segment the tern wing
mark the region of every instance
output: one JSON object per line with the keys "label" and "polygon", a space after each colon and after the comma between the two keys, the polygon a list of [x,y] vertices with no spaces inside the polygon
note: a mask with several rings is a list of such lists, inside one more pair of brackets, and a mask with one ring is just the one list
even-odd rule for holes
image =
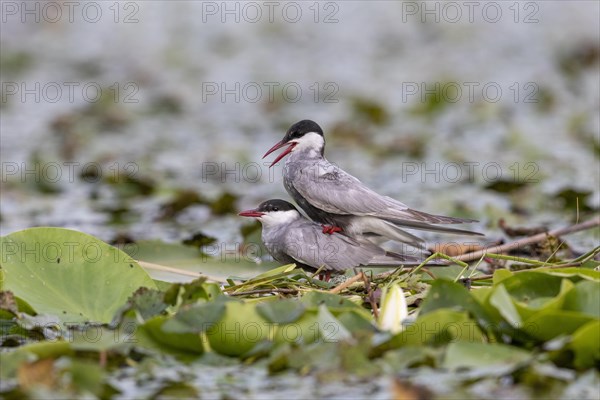
{"label": "tern wing", "polygon": [[[380,261],[385,258],[386,252],[381,248],[371,243],[363,243],[341,234],[323,235],[321,226],[308,221],[287,229],[283,244],[284,252],[296,260],[317,269],[323,266],[327,270],[343,271],[350,268],[362,265],[367,265],[376,258]],[[399,260],[392,258],[388,260],[394,264],[400,264]]]}
{"label": "tern wing", "polygon": [[414,223],[411,227],[421,229],[431,224],[450,224],[472,222],[476,220],[456,218],[430,214],[411,209],[406,205],[387,196],[380,195],[367,187],[359,180],[326,160],[323,160],[304,168],[297,168],[289,183],[313,206],[329,213],[344,215],[369,216],[386,219],[394,222],[399,221],[407,221],[423,223],[421,228]]}

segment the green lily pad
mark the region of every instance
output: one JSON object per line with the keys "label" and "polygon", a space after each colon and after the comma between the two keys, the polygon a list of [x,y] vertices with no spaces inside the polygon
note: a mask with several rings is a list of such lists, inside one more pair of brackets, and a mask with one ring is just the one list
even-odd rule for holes
{"label": "green lily pad", "polygon": [[325,305],[329,310],[335,314],[345,311],[355,311],[366,315],[370,315],[368,311],[350,300],[340,295],[317,291],[311,291],[303,296],[300,301],[308,307],[316,310],[321,305]]}
{"label": "green lily pad", "polygon": [[533,301],[539,301],[540,298],[553,298],[559,293],[561,286],[562,278],[560,277],[544,273],[526,271],[514,275],[502,281],[510,295],[516,300],[524,304],[528,304]]}
{"label": "green lily pad", "polygon": [[461,311],[467,311],[476,316],[483,326],[487,322],[491,322],[485,310],[472,294],[462,285],[458,283],[443,279],[439,279],[432,282],[431,287],[420,309],[420,315],[424,315],[436,310],[446,308],[452,308]]}
{"label": "green lily pad", "polygon": [[258,343],[269,338],[275,328],[257,313],[255,304],[233,301],[225,302],[225,311],[221,319],[207,327],[206,334],[211,349],[220,354],[235,357],[241,356],[251,351]]}
{"label": "green lily pad", "polygon": [[448,345],[446,355],[443,363],[443,367],[451,369],[468,368],[478,368],[494,366],[505,366],[515,368],[521,364],[531,359],[532,355],[530,352],[511,346],[495,343],[482,343],[456,342]]}
{"label": "green lily pad", "polygon": [[199,333],[204,332],[221,319],[226,309],[225,305],[226,301],[219,298],[215,301],[193,305],[188,308],[181,310],[173,317],[168,320],[161,329],[167,332],[174,333]]}
{"label": "green lily pad", "polygon": [[0,239],[2,254],[1,266],[4,273],[1,288],[12,292],[25,301],[39,313],[54,314],[59,316],[62,321],[71,323],[89,321],[108,323],[117,311],[139,287],[156,288],[155,283],[141,267],[125,253],[87,234],[62,228],[32,228],[7,235]]}
{"label": "green lily pad", "polygon": [[[160,265],[173,267],[191,272],[200,273],[213,279],[223,281],[228,277],[241,275],[250,277],[263,272],[275,265],[271,263],[264,263],[260,265],[244,257],[229,254],[224,257],[214,257],[221,255],[221,249],[218,244],[212,244],[207,246],[201,251],[197,248],[180,244],[167,243],[156,240],[149,241],[139,241],[133,244],[126,246],[124,250],[134,259]],[[189,281],[190,277],[167,271],[151,270],[149,272],[153,278],[171,282]]]}
{"label": "green lily pad", "polygon": [[78,351],[93,351],[97,352],[106,351],[112,351],[125,353],[134,345],[139,341],[137,335],[139,329],[139,325],[131,319],[120,324],[117,329],[112,329],[105,326],[87,326],[82,329],[78,329],[73,331],[69,340],[72,349]]}
{"label": "green lily pad", "polygon": [[546,341],[565,334],[571,334],[594,318],[588,316],[583,313],[579,312],[550,309],[546,309],[536,313],[524,321],[522,329],[528,334],[540,340]]}
{"label": "green lily pad", "polygon": [[321,336],[324,341],[332,342],[336,342],[344,340],[348,340],[352,338],[351,334],[341,322],[334,317],[325,305],[321,305],[318,312],[317,319]]}
{"label": "green lily pad", "polygon": [[586,368],[590,368],[600,363],[600,321],[596,320],[588,323],[579,328],[572,336],[572,340],[570,346],[575,352],[575,359],[574,361],[575,367],[582,369]]}
{"label": "green lily pad", "polygon": [[600,318],[600,283],[589,281],[579,281],[572,290],[567,294],[562,309],[582,312],[593,317]]}
{"label": "green lily pad", "polygon": [[457,341],[476,342],[484,342],[484,337],[479,327],[475,321],[469,317],[468,312],[460,312],[449,309],[439,309],[425,315],[419,316],[416,321],[406,326],[404,330],[376,348],[374,353],[379,353],[380,351],[399,347],[415,345],[440,345]]}
{"label": "green lily pad", "polygon": [[523,320],[531,317],[535,314],[542,310],[551,309],[561,309],[563,305],[565,297],[573,287],[573,283],[568,279],[564,279],[560,277],[538,272],[523,272],[512,276],[502,281],[502,284],[511,298],[519,314]]}
{"label": "green lily pad", "polygon": [[511,326],[515,327],[519,327],[522,323],[522,319],[504,285],[501,284],[494,288],[493,294],[489,297],[489,302],[491,306],[495,307],[499,313]]}
{"label": "green lily pad", "polygon": [[191,360],[201,355],[204,351],[204,346],[200,335],[193,333],[184,333],[168,332],[162,329],[168,318],[164,316],[156,316],[139,326],[139,332],[136,333],[139,340],[138,346],[151,348],[174,355],[181,359],[187,360]]}
{"label": "green lily pad", "polygon": [[272,323],[283,324],[287,324],[297,321],[304,313],[306,308],[301,302],[290,299],[284,299],[279,301],[263,302],[257,305],[256,309],[259,314],[268,321]]}
{"label": "green lily pad", "polygon": [[370,332],[375,332],[377,329],[375,325],[373,324],[371,319],[367,319],[363,315],[353,311],[348,311],[340,314],[336,317],[350,332],[354,333],[359,331]]}
{"label": "green lily pad", "polygon": [[493,285],[495,286],[497,285],[504,280],[514,275],[510,270],[504,269],[498,269],[494,271],[493,278]]}
{"label": "green lily pad", "polygon": [[[541,268],[536,271],[538,273],[545,273],[550,275],[563,277],[567,277],[574,281],[578,281],[582,279],[600,282],[600,271],[596,271],[592,269],[586,268],[559,268],[551,269]],[[591,264],[596,261],[591,261],[590,265]]]}

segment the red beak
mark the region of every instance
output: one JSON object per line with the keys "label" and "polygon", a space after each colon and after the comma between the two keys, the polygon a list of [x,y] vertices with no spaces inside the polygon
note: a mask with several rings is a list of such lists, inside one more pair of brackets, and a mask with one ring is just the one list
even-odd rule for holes
{"label": "red beak", "polygon": [[267,151],[263,157],[263,159],[273,152],[287,145],[289,145],[289,147],[284,151],[271,163],[269,167],[271,167],[276,164],[284,157],[291,152],[294,147],[295,147],[297,143],[292,143],[280,141]]}
{"label": "red beak", "polygon": [[254,209],[251,210],[248,210],[240,212],[238,215],[240,216],[249,217],[253,217],[257,218],[262,216],[265,214]]}

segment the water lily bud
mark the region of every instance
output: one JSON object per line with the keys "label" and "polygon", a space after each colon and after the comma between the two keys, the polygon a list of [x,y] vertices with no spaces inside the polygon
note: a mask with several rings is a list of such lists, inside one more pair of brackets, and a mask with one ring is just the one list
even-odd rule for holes
{"label": "water lily bud", "polygon": [[405,296],[399,284],[392,284],[392,285],[385,287],[382,294],[380,304],[381,306],[378,320],[378,324],[380,329],[389,331],[395,334],[401,332],[403,329],[402,321],[408,317],[408,311]]}

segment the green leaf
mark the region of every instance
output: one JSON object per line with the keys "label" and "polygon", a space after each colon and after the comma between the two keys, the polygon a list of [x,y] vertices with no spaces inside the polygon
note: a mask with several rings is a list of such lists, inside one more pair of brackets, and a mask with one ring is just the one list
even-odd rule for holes
{"label": "green leaf", "polygon": [[373,323],[371,318],[365,318],[364,314],[353,311],[345,311],[335,317],[351,332],[354,333],[361,331],[371,332],[375,332],[377,329]]}
{"label": "green leaf", "polygon": [[235,301],[229,301],[225,303],[226,310],[223,317],[216,322],[209,325],[206,330],[206,335],[212,350],[224,355],[236,357],[242,356],[249,352],[259,343],[268,339],[271,335],[274,327],[264,319],[257,313],[255,304]]}
{"label": "green leaf", "polygon": [[288,299],[282,299],[284,300],[265,302],[257,305],[256,309],[259,314],[268,321],[272,323],[283,324],[288,324],[297,321],[304,313],[306,309],[303,303],[296,300]]}
{"label": "green leaf", "polygon": [[76,322],[91,321],[109,323],[115,313],[139,287],[155,288],[155,284],[145,271],[125,253],[91,236],[76,231],[59,228],[31,228],[0,238],[2,253],[1,265],[4,272],[3,289],[9,290],[32,306],[37,312],[57,315],[65,322]]}
{"label": "green leaf", "polygon": [[600,321],[596,320],[597,321],[592,321],[580,327],[572,336],[572,340],[570,346],[573,350],[575,354],[574,364],[576,368],[583,369],[588,368],[592,368],[600,362]]}
{"label": "green leaf", "polygon": [[529,305],[533,301],[537,301],[538,303],[534,308],[541,308],[539,301],[540,298],[554,298],[560,292],[562,281],[561,277],[551,275],[546,273],[532,272],[527,271],[519,273],[507,278],[502,282],[511,296],[517,301],[525,305]]}
{"label": "green leaf", "polygon": [[17,350],[13,351],[3,352],[0,358],[0,377],[3,380],[11,379],[12,378],[16,378],[18,368],[22,365],[29,362],[33,362],[36,358],[34,354],[22,351]]}
{"label": "green leaf", "polygon": [[566,295],[563,307],[566,310],[579,311],[596,318],[600,318],[600,283],[585,280],[577,283],[573,289]]}
{"label": "green leaf", "polygon": [[435,349],[431,347],[419,346],[404,346],[404,347],[386,352],[383,357],[384,363],[390,366],[393,370],[398,371],[425,365],[430,366],[435,366],[439,358],[440,349]]}
{"label": "green leaf", "polygon": [[156,316],[139,326],[139,331],[137,335],[139,339],[138,346],[147,347],[151,348],[174,355],[181,359],[189,360],[199,357],[204,351],[204,347],[200,335],[196,333],[181,333],[169,332],[162,329],[165,324],[169,319],[164,316]]}
{"label": "green leaf", "polygon": [[[442,367],[451,369],[470,368],[475,369],[493,366],[505,366],[512,370],[533,358],[530,352],[511,346],[495,343],[477,343],[460,341],[462,342],[449,343]],[[503,374],[508,372],[503,370]]]}
{"label": "green leaf", "polygon": [[225,311],[225,300],[197,304],[180,311],[166,322],[162,328],[165,332],[176,333],[199,333],[204,332],[221,319]]}
{"label": "green leaf", "polygon": [[552,309],[561,309],[567,294],[573,287],[573,283],[569,280],[560,277],[538,272],[523,272],[514,275],[504,280],[502,284],[510,295],[519,314],[523,320],[529,318],[541,310]]}
{"label": "green leaf", "polygon": [[[66,356],[74,354],[73,350],[68,342],[60,340],[61,341],[53,341],[55,342],[46,341],[34,343],[19,347],[16,351],[21,353],[34,354],[38,359],[51,358],[57,358],[61,356]],[[4,354],[0,357],[0,358],[4,358]]]}
{"label": "green leaf", "polygon": [[132,320],[127,320],[120,325],[117,329],[112,329],[105,326],[86,326],[81,329],[73,330],[70,340],[71,346],[73,350],[84,351],[94,351],[99,352],[108,350],[126,352],[132,346],[138,342],[137,334],[139,330],[139,325]]}
{"label": "green leaf", "polygon": [[222,292],[217,284],[211,283],[207,283],[205,276],[194,280],[188,283],[175,283],[171,285],[165,290],[164,301],[168,304],[179,308],[189,304],[213,300],[222,294]]}
{"label": "green leaf", "polygon": [[92,393],[99,397],[102,392],[104,382],[106,378],[104,369],[96,362],[72,359],[71,364],[68,369],[73,387],[81,392]]}
{"label": "green leaf", "polygon": [[337,342],[351,339],[352,337],[351,333],[334,317],[325,305],[321,305],[318,312],[317,319],[319,326],[319,332],[324,341],[329,342]]}
{"label": "green leaf", "polygon": [[286,343],[297,343],[308,344],[317,341],[321,336],[321,332],[319,328],[318,313],[313,310],[307,310],[300,319],[288,324],[279,324],[275,326],[273,338],[274,342],[279,344]]}
{"label": "green leaf", "polygon": [[535,270],[535,273],[544,273],[555,276],[572,278],[573,281],[578,281],[582,279],[600,282],[600,271],[596,271],[588,268],[554,268],[552,269],[543,267]]}
{"label": "green leaf", "polygon": [[[221,253],[217,244],[209,245],[204,248],[206,254],[196,248],[179,244],[167,243],[156,240],[150,241],[139,241],[133,244],[125,246],[124,250],[134,259],[160,265],[168,266],[199,273],[217,280],[223,280],[232,275],[236,275],[243,271],[243,276],[250,276],[263,272],[273,264],[268,263],[258,264],[243,257],[236,256],[228,257],[224,260],[213,256]],[[182,275],[166,271],[148,270],[153,278],[173,282],[182,281]]]}
{"label": "green leaf", "polygon": [[258,280],[262,280],[265,278],[269,278],[278,276],[278,275],[287,273],[291,272],[296,269],[296,265],[294,264],[288,264],[270,270],[262,273],[252,278],[250,281]]}
{"label": "green leaf", "polygon": [[111,325],[115,326],[123,319],[125,315],[130,315],[133,310],[143,320],[145,320],[165,312],[168,306],[164,301],[164,293],[156,290],[145,288],[140,288],[129,298],[127,302],[117,313],[111,324]]}
{"label": "green leaf", "polygon": [[574,333],[580,327],[594,319],[580,312],[568,311],[553,309],[546,309],[534,314],[524,321],[522,330],[531,336],[543,341],[550,340],[561,335],[570,334]]}
{"label": "green leaf", "polygon": [[474,315],[480,324],[484,326],[494,322],[484,308],[468,290],[461,284],[451,281],[443,279],[433,281],[419,312],[418,314],[422,316],[437,310],[451,308],[461,311],[467,311]]}
{"label": "green leaf", "polygon": [[495,286],[497,285],[504,280],[514,275],[512,272],[506,269],[496,269],[493,274],[493,285]]}
{"label": "green leaf", "polygon": [[517,310],[511,298],[503,284],[501,284],[494,288],[492,295],[489,298],[489,303],[496,308],[496,309],[503,318],[514,327],[518,327],[522,324],[522,320],[520,315]]}
{"label": "green leaf", "polygon": [[346,311],[355,311],[370,318],[370,312],[355,303],[340,295],[318,291],[310,291],[302,297],[300,301],[310,309],[316,310],[321,305],[325,305],[334,315]]}
{"label": "green leaf", "polygon": [[425,315],[421,315],[412,323],[407,325],[403,331],[386,342],[381,344],[375,351],[376,354],[384,350],[406,346],[417,345],[440,345],[456,341],[479,342],[485,341],[483,335],[476,322],[470,318],[466,312],[460,312],[449,309],[439,309]]}

